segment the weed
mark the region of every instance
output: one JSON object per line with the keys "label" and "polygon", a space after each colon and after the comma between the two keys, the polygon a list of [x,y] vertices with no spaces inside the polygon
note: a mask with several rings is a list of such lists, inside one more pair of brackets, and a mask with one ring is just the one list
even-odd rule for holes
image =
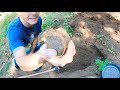
{"label": "weed", "polygon": [[72,12],[67,12],[67,15],[70,16],[74,16],[74,13]]}
{"label": "weed", "polygon": [[[42,27],[43,31],[47,29],[48,27],[56,25],[54,26],[58,26],[63,25],[62,27],[66,30],[70,37],[72,37],[72,31],[73,31],[72,27],[68,25],[67,17],[70,16],[71,16],[75,13],[71,12],[60,12],[62,13],[53,12],[52,14],[52,12],[48,14],[43,17],[43,22]],[[56,18],[59,16],[61,18],[63,19]]]}
{"label": "weed", "polygon": [[66,25],[62,27],[66,30],[70,37],[72,37],[72,32],[73,30],[71,26],[67,25]]}
{"label": "weed", "polygon": [[[8,57],[8,54],[5,50],[8,46],[8,44],[9,43],[5,42],[5,39],[7,35],[7,28],[9,24],[17,15],[14,11],[13,13],[9,14],[10,15],[6,14],[0,24],[0,48],[1,46],[0,50],[2,55],[0,56],[4,57]],[[10,66],[10,63],[6,62],[4,66],[0,72],[0,77],[6,74],[7,74],[7,72]],[[0,61],[2,62],[1,59]],[[5,46],[6,48],[4,48]],[[10,56],[9,55],[9,57],[10,57]]]}
{"label": "weed", "polygon": [[96,40],[100,42],[102,45],[106,46],[108,52],[114,54],[115,54],[115,52],[114,48],[111,47],[111,44],[109,40],[104,40],[106,39],[104,35],[99,34],[97,35],[96,36]]}
{"label": "weed", "polygon": [[104,60],[96,59],[96,62],[95,62],[98,67],[98,70],[101,71],[104,69],[107,64],[112,63],[107,59]]}
{"label": "weed", "polygon": [[17,14],[15,13],[13,13],[9,15],[6,15],[0,24],[0,28],[2,31],[2,35],[5,36],[6,36],[7,32],[7,28],[9,23],[14,19],[12,18],[15,18]]}
{"label": "weed", "polygon": [[96,39],[100,40],[101,42],[103,39],[103,35],[99,34],[97,36],[96,34]]}
{"label": "weed", "polygon": [[11,64],[8,62],[6,62],[4,66],[0,72],[0,77],[4,76],[4,75],[8,74],[8,70],[9,70]]}
{"label": "weed", "polygon": [[6,37],[7,33],[7,29],[8,25],[13,19],[14,18],[15,18],[17,14],[15,13],[13,13],[9,15],[6,15],[2,21],[1,20],[0,27],[0,46],[4,44],[4,38]]}

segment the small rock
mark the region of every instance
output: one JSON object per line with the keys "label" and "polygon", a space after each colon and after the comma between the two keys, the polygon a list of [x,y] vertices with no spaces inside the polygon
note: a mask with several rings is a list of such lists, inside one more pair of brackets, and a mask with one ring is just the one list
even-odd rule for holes
{"label": "small rock", "polygon": [[81,21],[79,25],[81,28],[85,29],[85,22],[83,21]]}

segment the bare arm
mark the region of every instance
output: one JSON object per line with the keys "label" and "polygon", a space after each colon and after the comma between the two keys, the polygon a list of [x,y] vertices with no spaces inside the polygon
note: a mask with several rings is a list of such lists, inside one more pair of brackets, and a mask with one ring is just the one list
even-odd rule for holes
{"label": "bare arm", "polygon": [[32,54],[28,55],[26,53],[25,47],[21,47],[23,46],[16,48],[14,51],[14,55],[17,63],[21,69],[21,70],[26,71],[31,71],[36,69],[43,65],[43,63],[39,63],[39,62],[43,62],[44,60],[45,59],[41,58],[41,54],[37,52]]}
{"label": "bare arm", "polygon": [[37,35],[34,39],[33,43],[32,44],[32,49],[30,53],[28,54],[33,54],[38,41],[38,37]]}

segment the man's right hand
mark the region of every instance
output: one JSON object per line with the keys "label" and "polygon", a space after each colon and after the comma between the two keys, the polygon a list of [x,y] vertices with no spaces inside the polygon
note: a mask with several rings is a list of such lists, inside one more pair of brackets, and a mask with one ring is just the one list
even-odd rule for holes
{"label": "man's right hand", "polygon": [[30,55],[28,55],[27,56],[25,47],[22,46],[17,48],[13,51],[14,55],[15,59],[16,59],[16,63],[17,63],[21,70],[26,71],[31,71],[36,69],[42,66],[43,64],[42,63],[38,63],[41,56],[41,55],[34,53]]}

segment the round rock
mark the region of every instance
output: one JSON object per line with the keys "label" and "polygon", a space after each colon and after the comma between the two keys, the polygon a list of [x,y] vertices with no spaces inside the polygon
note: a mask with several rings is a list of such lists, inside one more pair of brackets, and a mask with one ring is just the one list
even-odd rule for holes
{"label": "round rock", "polygon": [[67,48],[68,44],[69,40],[70,42],[70,37],[64,28],[60,28],[56,29],[50,28],[52,29],[46,30],[42,33],[41,32],[40,38],[40,42],[43,41],[47,44],[48,48],[55,49],[57,51],[57,55],[59,55],[59,56],[64,54]]}

